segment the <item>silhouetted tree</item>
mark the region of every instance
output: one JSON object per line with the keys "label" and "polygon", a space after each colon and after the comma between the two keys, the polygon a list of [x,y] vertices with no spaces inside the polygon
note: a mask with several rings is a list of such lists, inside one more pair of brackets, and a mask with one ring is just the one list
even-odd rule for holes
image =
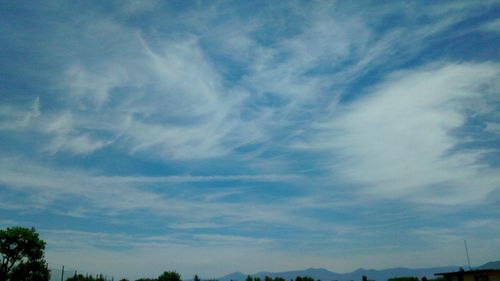
{"label": "silhouetted tree", "polygon": [[[100,274],[95,277],[94,277],[91,275],[83,276],[85,275],[79,274],[78,275],[67,278],[66,281],[103,281],[107,279],[101,274]],[[122,279],[119,281],[129,281],[126,279]],[[150,281],[154,281],[155,280],[149,279],[146,280]]]}
{"label": "silhouetted tree", "polygon": [[77,275],[66,279],[66,281],[94,281],[94,279],[93,278],[89,280],[84,276],[81,274],[79,274]]}
{"label": "silhouetted tree", "polygon": [[17,266],[13,268],[10,280],[36,281],[50,280],[50,275],[44,260],[41,261],[30,261],[21,263]]}
{"label": "silhouetted tree", "polygon": [[302,276],[297,276],[295,280],[296,281],[315,281],[312,277],[306,276],[300,277]]}
{"label": "silhouetted tree", "polygon": [[45,242],[39,238],[38,234],[34,228],[13,227],[5,230],[0,230],[0,254],[2,258],[0,266],[0,280],[10,280],[37,281],[47,281],[51,278],[45,262],[44,257]]}
{"label": "silhouetted tree", "polygon": [[395,278],[390,278],[386,281],[420,281],[418,277],[397,277]]}
{"label": "silhouetted tree", "polygon": [[157,281],[181,281],[181,277],[180,274],[174,271],[166,271],[157,278]]}

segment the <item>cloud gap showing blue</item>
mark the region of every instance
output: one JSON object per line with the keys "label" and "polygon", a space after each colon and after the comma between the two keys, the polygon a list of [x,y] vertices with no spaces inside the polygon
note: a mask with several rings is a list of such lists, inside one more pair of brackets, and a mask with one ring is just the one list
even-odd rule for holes
{"label": "cloud gap showing blue", "polygon": [[167,269],[178,270],[186,279],[195,274],[213,277],[236,271],[248,273],[322,267],[347,272],[359,267],[378,268],[399,266],[416,267],[463,264],[462,242],[467,238],[477,264],[498,259],[500,210],[500,145],[500,26],[498,1],[408,1],[388,4],[378,1],[208,2],[186,1],[128,1],[45,2],[41,3],[1,2],[0,12],[0,226],[35,226],[47,242],[47,262],[132,278],[153,275]]}

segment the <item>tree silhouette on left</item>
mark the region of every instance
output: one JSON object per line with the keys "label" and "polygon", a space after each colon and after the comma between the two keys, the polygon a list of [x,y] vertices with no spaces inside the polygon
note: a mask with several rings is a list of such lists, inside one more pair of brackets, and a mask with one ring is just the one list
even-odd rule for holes
{"label": "tree silhouette on left", "polygon": [[15,280],[38,281],[48,281],[50,277],[44,258],[45,242],[39,238],[38,234],[34,228],[12,227],[5,230],[0,230],[0,253],[1,257],[0,272],[0,280]]}

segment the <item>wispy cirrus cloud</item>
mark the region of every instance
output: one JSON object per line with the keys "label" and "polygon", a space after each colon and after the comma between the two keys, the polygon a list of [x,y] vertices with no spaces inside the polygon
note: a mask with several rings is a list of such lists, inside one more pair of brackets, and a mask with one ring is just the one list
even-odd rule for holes
{"label": "wispy cirrus cloud", "polygon": [[[0,184],[19,195],[9,199],[26,211],[40,209],[76,217],[90,217],[97,211],[102,215],[113,217],[122,213],[139,211],[161,217],[175,218],[172,222],[174,229],[183,224],[185,229],[191,223],[195,224],[221,220],[220,225],[225,226],[237,225],[243,222],[261,224],[271,223],[300,226],[289,219],[293,216],[292,209],[285,207],[289,199],[279,202],[274,206],[248,200],[242,201],[226,202],[225,198],[234,194],[246,195],[251,190],[240,183],[279,182],[285,183],[298,178],[294,176],[280,175],[260,175],[214,176],[131,177],[112,177],[100,176],[80,170],[54,169],[21,159],[10,158],[1,160]],[[200,190],[194,193],[181,190],[191,191],[192,187],[180,184],[199,183],[209,183],[212,182],[233,182],[229,192],[223,189],[214,191],[212,187],[206,191]],[[74,200],[74,204],[58,206],[59,201]],[[0,204],[0,207],[10,209],[9,205]],[[293,209],[301,207],[296,204]],[[25,178],[26,173],[31,176]]]}
{"label": "wispy cirrus cloud", "polygon": [[500,28],[500,20],[498,19],[490,21],[489,21],[485,23],[482,27],[482,29],[489,32],[498,33]]}
{"label": "wispy cirrus cloud", "polygon": [[[122,24],[117,21],[93,16],[71,24],[80,32],[78,38],[68,32],[67,40],[76,47],[63,67],[64,75],[56,74],[58,88],[66,94],[60,97],[66,107],[64,112],[55,112],[58,116],[44,120],[52,130],[45,130],[53,139],[44,150],[54,153],[60,151],[83,155],[97,151],[111,144],[132,154],[143,153],[167,160],[178,159],[203,159],[231,155],[240,147],[266,143],[276,138],[275,134],[288,126],[300,131],[303,118],[315,120],[316,116],[332,109],[344,93],[343,88],[370,70],[382,65],[397,65],[405,62],[403,55],[417,53],[426,46],[425,39],[441,33],[464,17],[457,9],[437,9],[441,16],[420,27],[399,26],[379,35],[368,24],[380,24],[375,18],[367,20],[363,10],[351,17],[331,17],[337,6],[331,5],[307,9],[312,19],[301,15],[302,6],[289,9],[299,20],[295,31],[285,35],[281,40],[273,44],[266,44],[259,37],[267,23],[278,25],[275,19],[264,16],[248,21],[232,16],[233,28],[217,23],[218,14],[225,10],[223,6],[213,5],[209,10],[192,12],[194,16],[181,20],[180,25],[186,30],[183,37],[161,37],[158,32],[149,32]],[[241,77],[234,80],[225,76],[230,69],[214,60],[214,54],[238,62],[244,70]],[[114,51],[106,55],[91,50],[98,44]],[[238,37],[226,36],[230,30],[238,30]],[[390,7],[385,7],[376,13],[391,13]],[[208,22],[213,28],[201,28],[201,22]],[[269,5],[268,9],[272,10],[281,8]],[[384,60],[385,56],[391,56],[393,61]],[[204,50],[205,43],[212,47]]]}
{"label": "wispy cirrus cloud", "polygon": [[[338,265],[346,270],[361,266],[394,266],[394,259],[415,266],[446,260],[454,256],[453,243],[466,234],[482,245],[484,259],[494,256],[498,240],[486,239],[477,230],[498,215],[498,85],[498,55],[494,51],[497,2],[493,1],[421,3],[286,2],[246,3],[168,3],[133,1],[123,3],[84,3],[63,5],[9,4],[0,9],[0,41],[5,52],[0,69],[0,196],[0,210],[13,218],[7,222],[32,221],[30,216],[37,216],[51,244],[61,242],[49,258],[101,267],[93,257],[101,255],[111,261],[129,249],[130,256],[144,258],[143,269],[158,271],[166,260],[181,271],[193,273],[188,264],[200,266],[206,272],[225,274],[228,268],[216,268],[219,263],[250,272],[290,267]],[[43,218],[58,222],[62,217],[71,223],[50,228]],[[133,267],[132,258],[116,268],[141,271],[141,266]],[[77,244],[81,263],[68,249]],[[197,251],[212,252],[211,257],[195,256]],[[415,248],[424,249],[414,257]]]}
{"label": "wispy cirrus cloud", "polygon": [[24,106],[14,106],[6,105],[0,106],[0,130],[22,130],[26,128],[34,119],[40,116],[40,104],[39,97],[36,97],[33,102],[29,109]]}

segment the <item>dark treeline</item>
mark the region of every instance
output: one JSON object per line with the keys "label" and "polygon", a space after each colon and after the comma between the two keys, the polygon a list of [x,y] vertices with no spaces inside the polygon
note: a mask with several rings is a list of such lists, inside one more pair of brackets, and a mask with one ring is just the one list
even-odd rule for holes
{"label": "dark treeline", "polygon": [[[135,280],[138,281],[181,281],[181,277],[180,274],[174,271],[166,271],[156,278],[142,278]],[[104,278],[102,274],[95,277],[91,275],[86,275],[78,274],[76,275],[66,279],[66,281],[109,281]],[[198,276],[195,276],[195,280],[193,281],[202,281],[196,277]],[[122,279],[119,281],[130,281],[127,279]]]}
{"label": "dark treeline", "polygon": [[78,274],[74,276],[66,279],[68,281],[106,281],[106,279],[101,275],[103,274],[99,275],[95,276],[95,277],[91,275],[86,275]]}
{"label": "dark treeline", "polygon": [[[259,277],[253,277],[248,275],[244,281],[323,281],[321,280],[315,280],[314,278],[307,276],[298,276],[294,279],[287,280],[281,277],[274,277],[266,276],[262,279]],[[156,278],[143,278],[137,279],[134,281],[181,281],[181,275],[174,271],[166,271]],[[96,276],[78,274],[66,279],[66,281],[110,281],[107,279],[101,274]],[[433,279],[428,279],[424,276],[421,280],[417,277],[396,277],[394,278],[390,278],[386,281],[444,281],[444,278],[441,277]],[[196,274],[192,280],[193,281],[219,281],[216,279],[207,279],[201,280]],[[362,279],[359,281],[376,281],[371,279],[366,276],[362,276]],[[127,279],[122,279],[116,281],[130,281]],[[324,280],[327,281],[339,281],[337,280]],[[355,281],[354,279],[349,281]],[[236,280],[230,280],[233,281],[238,281]]]}
{"label": "dark treeline", "polygon": [[[281,277],[274,277],[274,278],[267,276],[265,276],[263,281],[288,281]],[[307,276],[302,277],[300,276],[295,277],[295,281],[317,281],[312,278]],[[262,281],[261,278],[257,277],[253,277],[249,275],[246,279],[245,281]],[[294,280],[290,280],[290,281],[294,281]],[[322,280],[317,280],[320,281]]]}
{"label": "dark treeline", "polygon": [[420,279],[417,277],[398,277],[394,278],[390,278],[386,281],[442,281],[446,280],[442,277],[438,277],[434,279],[429,279],[425,277],[424,277],[421,279]]}
{"label": "dark treeline", "polygon": [[[294,278],[296,279],[285,280],[284,278],[280,277],[274,277],[274,278],[267,276],[264,277],[264,280],[260,280],[262,279],[258,277],[247,276],[246,280],[244,281],[323,281],[321,280],[315,280],[314,278],[307,276],[298,276]],[[390,278],[386,281],[444,281],[444,278],[428,279],[424,276],[421,280],[417,277],[396,277],[394,278]],[[376,281],[371,279],[370,278],[369,280],[367,276],[362,276],[362,279],[359,281]],[[339,281],[337,280],[323,280],[326,281]],[[192,280],[195,281],[200,281],[198,280]],[[356,281],[354,280],[349,280],[352,281]],[[236,280],[232,280],[230,281],[234,281]]]}
{"label": "dark treeline", "polygon": [[[281,277],[273,277],[266,276],[262,279],[259,277],[253,277],[248,275],[244,281],[323,281],[321,280],[316,280],[311,277],[307,276],[297,276],[295,279],[287,280]],[[166,271],[156,278],[143,278],[137,279],[134,281],[182,281],[180,274],[174,271]],[[107,281],[102,275],[99,275],[94,277],[91,275],[84,276],[84,275],[79,274],[69,278],[65,281]],[[417,277],[398,277],[389,279],[386,281],[444,281],[444,278],[428,279],[425,277],[421,279]],[[201,280],[196,274],[192,281],[219,281],[215,279],[209,279]],[[370,279],[365,276],[364,275],[360,281],[375,281]],[[127,279],[122,279],[118,281],[130,281]],[[330,281],[339,281],[337,280],[327,280]],[[235,279],[230,281],[236,281]]]}
{"label": "dark treeline", "polygon": [[[264,278],[256,277],[248,275],[244,281],[323,281],[321,280],[315,280],[314,278],[307,276],[298,276],[293,279],[287,280],[281,277],[275,277],[265,276]],[[155,279],[149,278],[142,278],[134,281],[182,281],[181,277],[178,273],[174,272],[165,272],[159,277]],[[428,279],[424,276],[421,280],[417,277],[398,277],[389,279],[386,281],[444,281],[444,278]],[[196,274],[192,281],[219,281],[216,279],[207,279],[201,280]],[[360,281],[375,281],[370,279],[365,276],[364,275]],[[326,281],[339,281],[337,280],[323,280]],[[127,281],[129,280],[123,279],[119,281]],[[94,281],[93,279],[88,281]],[[230,281],[236,281],[235,279]],[[354,279],[349,281],[355,281]],[[85,281],[83,280],[77,280],[80,281]],[[67,281],[72,281],[71,279]]]}

